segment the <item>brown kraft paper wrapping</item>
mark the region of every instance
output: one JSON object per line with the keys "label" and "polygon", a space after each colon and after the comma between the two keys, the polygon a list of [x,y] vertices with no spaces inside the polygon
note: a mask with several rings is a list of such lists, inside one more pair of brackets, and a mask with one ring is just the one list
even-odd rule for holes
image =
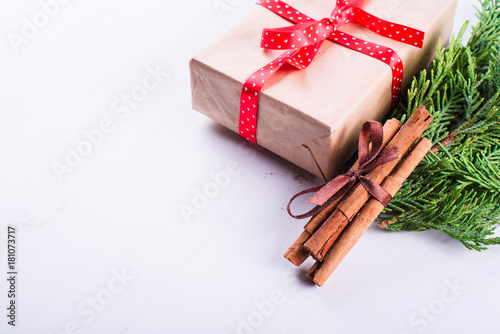
{"label": "brown kraft paper wrapping", "polygon": [[[266,85],[261,93],[258,107],[257,142],[262,146],[321,178],[328,180],[334,177],[338,171],[355,150],[361,126],[367,120],[381,121],[390,110],[392,77],[391,69],[384,63],[327,40],[323,44],[311,65],[306,70],[297,70],[287,66],[276,73]],[[233,131],[238,133],[240,95],[243,84],[251,74],[284,52],[260,49],[262,29],[288,26],[293,24],[260,6],[256,5],[221,36],[195,56],[190,62],[193,108]],[[450,38],[457,0],[370,0],[364,8],[368,12],[386,20],[405,25],[425,32],[424,48],[420,49],[380,36],[354,23],[343,26],[340,30],[371,42],[380,44],[394,49],[404,62],[404,75],[403,88],[407,88],[414,75],[431,63],[440,38],[445,46]],[[315,19],[327,18],[335,6],[334,0],[288,0],[287,3]]]}

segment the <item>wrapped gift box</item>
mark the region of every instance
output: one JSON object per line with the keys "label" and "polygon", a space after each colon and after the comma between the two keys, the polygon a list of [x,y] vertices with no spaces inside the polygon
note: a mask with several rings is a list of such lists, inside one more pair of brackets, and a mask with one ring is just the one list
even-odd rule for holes
{"label": "wrapped gift box", "polygon": [[[260,96],[257,129],[257,140],[260,145],[288,160],[317,176],[327,180],[333,177],[355,150],[361,126],[367,120],[382,120],[391,109],[392,70],[384,63],[330,41],[326,39],[311,65],[302,71],[287,66],[277,72],[265,86]],[[251,74],[284,52],[261,49],[260,44],[263,29],[288,26],[293,24],[257,4],[249,12],[217,39],[196,55],[190,62],[193,108],[233,131],[238,132],[240,97],[243,84]],[[457,0],[370,0],[363,8],[367,12],[386,20],[405,25],[425,32],[424,45],[421,49],[380,36],[354,23],[343,26],[340,30],[368,41],[389,47],[395,50],[403,60],[404,66],[403,88],[408,87],[414,75],[429,65],[433,58],[440,38],[445,46],[450,38]],[[334,0],[288,0],[288,4],[317,20],[328,16],[336,5]]]}

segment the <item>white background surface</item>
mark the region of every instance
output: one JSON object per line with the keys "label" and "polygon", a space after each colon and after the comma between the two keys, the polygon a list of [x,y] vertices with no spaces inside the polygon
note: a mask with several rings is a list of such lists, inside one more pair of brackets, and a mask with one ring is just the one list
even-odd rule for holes
{"label": "white background surface", "polygon": [[[386,333],[499,333],[498,300],[500,293],[499,247],[481,253],[473,252],[438,232],[392,234],[372,226],[323,288],[317,288],[304,279],[304,272],[312,263],[296,269],[282,257],[284,252],[301,232],[304,222],[292,220],[283,208],[293,194],[320,181],[269,153],[249,150],[240,139],[191,109],[188,59],[253,5],[253,1],[222,1],[234,8],[219,16],[212,1],[111,0],[69,1],[16,51],[9,41],[10,33],[20,34],[26,18],[31,21],[41,10],[37,0],[3,1],[0,6],[0,157],[0,310],[0,333]],[[7,223],[17,226],[18,250],[17,327],[7,326],[6,237]],[[95,129],[108,118],[113,128],[60,182],[53,170],[54,162],[65,163],[69,150],[76,149],[85,139],[83,132]],[[179,212],[183,205],[192,206],[197,193],[212,182],[210,173],[224,171],[230,161],[239,165],[238,172],[205,207],[185,220]],[[127,116],[120,97],[138,89],[149,70],[158,68],[167,75]],[[474,19],[473,0],[460,0],[454,31],[467,19]],[[99,310],[92,311],[92,300],[96,298]]]}

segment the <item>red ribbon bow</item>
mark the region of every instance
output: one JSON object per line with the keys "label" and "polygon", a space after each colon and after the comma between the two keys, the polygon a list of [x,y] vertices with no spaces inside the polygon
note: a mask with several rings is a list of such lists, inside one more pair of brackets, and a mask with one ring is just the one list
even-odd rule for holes
{"label": "red ribbon bow", "polygon": [[403,43],[422,48],[424,37],[424,32],[405,26],[383,20],[372,15],[359,8],[368,0],[337,0],[335,8],[330,17],[316,21],[280,0],[259,0],[257,4],[267,8],[283,18],[297,25],[274,29],[264,29],[260,46],[266,49],[281,50],[286,50],[283,54],[251,75],[243,86],[240,103],[239,133],[242,137],[256,144],[257,109],[260,92],[265,84],[277,70],[287,63],[299,69],[305,69],[313,60],[323,42],[327,39],[368,56],[379,60],[391,67],[393,80],[392,89],[392,106],[397,103],[401,89],[403,77],[403,63],[395,51],[387,47],[363,40],[338,30],[343,25],[354,22],[380,35]]}
{"label": "red ribbon bow", "polygon": [[[290,201],[287,208],[289,214],[293,217],[299,219],[310,217],[318,213],[351,190],[359,180],[368,193],[384,205],[387,206],[392,198],[388,192],[365,175],[376,168],[391,161],[396,160],[399,156],[397,147],[392,147],[386,150],[381,153],[383,142],[383,128],[381,123],[372,121],[366,121],[362,127],[358,145],[358,155],[359,167],[355,170],[350,170],[345,174],[338,176],[327,184],[311,188],[301,192],[294,196]],[[318,192],[306,202],[315,204],[317,206],[310,211],[301,215],[292,215],[290,208],[291,203],[299,196],[314,192]],[[370,153],[370,139],[371,137],[372,147]]]}

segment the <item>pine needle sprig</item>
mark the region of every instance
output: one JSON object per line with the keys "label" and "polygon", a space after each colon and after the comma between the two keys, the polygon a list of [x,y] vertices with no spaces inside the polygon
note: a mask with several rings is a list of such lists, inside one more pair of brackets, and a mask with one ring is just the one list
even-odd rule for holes
{"label": "pine needle sprig", "polygon": [[392,115],[403,122],[421,105],[425,105],[434,118],[432,123],[424,134],[435,144],[446,142],[447,146],[440,146],[439,152],[428,155],[417,168],[394,198],[384,213],[390,215],[392,224],[384,228],[394,231],[421,231],[431,229],[440,230],[463,243],[467,248],[480,251],[491,245],[500,245],[500,238],[493,236],[500,221],[500,32],[500,0],[481,0],[477,15],[479,22],[473,29],[470,41],[463,47],[462,39],[469,24],[465,23],[457,36],[453,38],[447,49],[439,46],[433,63],[429,69],[423,71],[414,79],[410,88]]}

